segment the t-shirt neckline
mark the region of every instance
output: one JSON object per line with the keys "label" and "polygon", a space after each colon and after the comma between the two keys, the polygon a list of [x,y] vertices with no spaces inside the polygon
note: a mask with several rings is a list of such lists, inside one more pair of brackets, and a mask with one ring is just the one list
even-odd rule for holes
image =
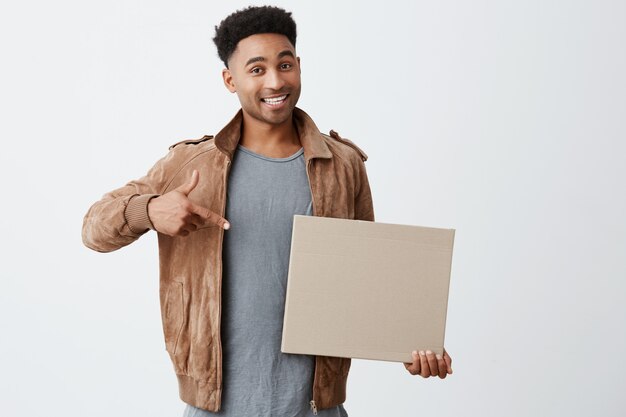
{"label": "t-shirt neckline", "polygon": [[302,155],[304,151],[303,146],[295,153],[290,156],[282,158],[274,158],[265,156],[254,152],[242,146],[243,145],[238,145],[237,149],[251,156],[268,161],[275,162],[287,162],[297,158]]}

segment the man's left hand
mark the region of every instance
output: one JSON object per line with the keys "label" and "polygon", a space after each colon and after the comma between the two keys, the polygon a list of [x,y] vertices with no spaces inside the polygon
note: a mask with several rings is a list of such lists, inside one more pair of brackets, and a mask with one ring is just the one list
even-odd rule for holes
{"label": "man's left hand", "polygon": [[417,352],[417,351],[412,352],[413,359],[413,363],[404,363],[405,368],[413,375],[420,375],[425,378],[438,376],[442,379],[446,378],[447,374],[452,374],[452,370],[451,366],[452,360],[444,348],[443,355],[436,355],[431,350]]}

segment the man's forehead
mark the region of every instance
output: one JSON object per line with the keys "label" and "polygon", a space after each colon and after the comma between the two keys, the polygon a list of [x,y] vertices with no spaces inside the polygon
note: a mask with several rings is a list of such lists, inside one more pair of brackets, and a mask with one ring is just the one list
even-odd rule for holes
{"label": "man's forehead", "polygon": [[232,57],[246,61],[251,58],[258,57],[262,57],[267,59],[274,58],[285,55],[283,51],[291,51],[295,57],[295,48],[286,36],[278,34],[269,33],[267,34],[255,34],[240,40],[234,52]]}

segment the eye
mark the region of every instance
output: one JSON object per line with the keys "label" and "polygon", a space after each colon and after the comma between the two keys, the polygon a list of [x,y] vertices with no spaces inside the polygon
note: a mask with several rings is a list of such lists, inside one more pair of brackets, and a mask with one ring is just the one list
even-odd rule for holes
{"label": "eye", "polygon": [[290,63],[284,63],[280,65],[280,68],[284,70],[290,69],[292,68],[292,64]]}
{"label": "eye", "polygon": [[259,74],[263,71],[262,68],[258,67],[255,67],[250,70],[250,72],[253,74]]}

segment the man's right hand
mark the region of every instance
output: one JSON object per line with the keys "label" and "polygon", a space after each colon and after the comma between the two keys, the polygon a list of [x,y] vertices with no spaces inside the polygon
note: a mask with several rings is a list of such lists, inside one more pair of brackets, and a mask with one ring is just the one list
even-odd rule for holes
{"label": "man's right hand", "polygon": [[220,215],[194,203],[188,197],[189,193],[197,186],[199,179],[199,174],[197,170],[194,170],[189,182],[161,196],[151,199],[148,205],[148,215],[154,227],[159,232],[171,236],[186,236],[204,226],[207,221],[228,230],[230,226],[229,222]]}

